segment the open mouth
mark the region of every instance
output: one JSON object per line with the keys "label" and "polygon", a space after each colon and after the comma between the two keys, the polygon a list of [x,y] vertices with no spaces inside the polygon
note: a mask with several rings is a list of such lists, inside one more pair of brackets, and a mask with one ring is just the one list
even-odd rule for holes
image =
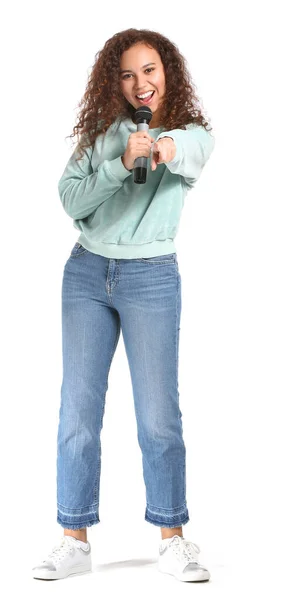
{"label": "open mouth", "polygon": [[136,99],[142,104],[148,104],[152,101],[155,91],[152,91],[152,93],[146,97],[144,98],[139,98],[136,94]]}

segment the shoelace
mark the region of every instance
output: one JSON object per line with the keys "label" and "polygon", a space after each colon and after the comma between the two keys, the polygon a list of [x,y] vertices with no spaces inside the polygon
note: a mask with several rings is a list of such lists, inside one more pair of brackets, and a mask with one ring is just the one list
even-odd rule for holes
{"label": "shoelace", "polygon": [[197,557],[194,553],[200,553],[200,549],[198,545],[193,542],[186,540],[180,536],[175,536],[170,543],[169,547],[170,545],[178,557],[180,561],[181,561],[187,565],[192,562],[197,563],[198,562]]}
{"label": "shoelace", "polygon": [[79,544],[71,542],[70,540],[65,537],[63,537],[59,545],[55,546],[52,551],[48,556],[48,559],[53,560],[55,563],[69,554],[74,545],[74,543],[77,547],[81,546]]}

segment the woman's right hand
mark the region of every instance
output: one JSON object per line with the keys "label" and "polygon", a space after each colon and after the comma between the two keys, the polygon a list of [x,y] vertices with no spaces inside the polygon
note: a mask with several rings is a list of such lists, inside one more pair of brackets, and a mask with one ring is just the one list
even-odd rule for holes
{"label": "woman's right hand", "polygon": [[122,161],[124,165],[127,170],[132,170],[134,166],[134,162],[136,158],[144,156],[149,157],[151,150],[151,144],[156,140],[152,137],[151,137],[147,131],[138,131],[130,134],[127,145],[126,149],[122,157]]}

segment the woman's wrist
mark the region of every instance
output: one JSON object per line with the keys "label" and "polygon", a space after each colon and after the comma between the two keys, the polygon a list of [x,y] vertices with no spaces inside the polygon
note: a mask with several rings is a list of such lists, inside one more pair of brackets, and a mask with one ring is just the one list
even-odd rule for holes
{"label": "woman's wrist", "polygon": [[121,160],[123,165],[127,170],[131,172],[132,170],[133,169],[128,169],[124,163],[123,156],[121,156]]}

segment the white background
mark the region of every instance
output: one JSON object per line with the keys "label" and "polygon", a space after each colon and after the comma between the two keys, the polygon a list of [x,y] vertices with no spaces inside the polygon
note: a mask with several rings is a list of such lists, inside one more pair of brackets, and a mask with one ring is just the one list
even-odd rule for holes
{"label": "white background", "polygon": [[[2,11],[1,221],[2,413],[1,442],[2,474],[1,585],[7,582],[12,596],[26,589],[31,598],[59,596],[65,591],[71,596],[120,593],[128,597],[175,597],[239,597],[261,590],[285,598],[285,491],[285,308],[286,304],[285,275],[285,66],[282,59],[284,27],[281,14],[282,2],[179,2],[169,4],[124,2],[115,4],[71,1],[14,3]],[[175,242],[182,281],[182,308],[180,342],[179,387],[187,460],[187,501],[191,520],[183,529],[185,537],[200,545],[202,562],[211,570],[210,584],[185,584],[155,570],[161,530],[144,521],[145,501],[141,454],[138,444],[129,368],[121,335],[110,373],[102,435],[102,470],[100,492],[100,524],[87,530],[92,545],[94,574],[54,582],[34,581],[29,571],[58,543],[63,529],[56,522],[56,441],[62,371],[61,338],[61,288],[63,267],[79,234],[61,205],[56,186],[72,151],[68,137],[76,121],[76,108],[83,95],[95,54],[114,33],[131,27],[155,29],[175,42],[186,59],[216,139],[215,149],[194,189],[187,196]]]}

